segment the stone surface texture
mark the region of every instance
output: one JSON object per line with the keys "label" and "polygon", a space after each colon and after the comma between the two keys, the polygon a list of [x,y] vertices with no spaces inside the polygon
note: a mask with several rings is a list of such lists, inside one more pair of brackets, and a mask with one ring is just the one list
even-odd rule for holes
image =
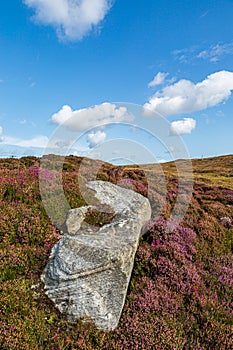
{"label": "stone surface texture", "polygon": [[110,205],[115,213],[113,221],[100,227],[93,226],[83,222],[86,213],[91,206],[72,209],[67,213],[66,230],[63,236],[55,245],[52,250],[49,261],[41,277],[45,285],[46,293],[63,315],[70,321],[82,320],[94,322],[99,329],[106,330],[112,330],[117,327],[125,301],[128,286],[134,263],[134,258],[143,226],[151,218],[151,208],[148,199],[133,191],[104,181],[92,181],[87,184],[88,188],[94,191],[96,197],[100,203]]}

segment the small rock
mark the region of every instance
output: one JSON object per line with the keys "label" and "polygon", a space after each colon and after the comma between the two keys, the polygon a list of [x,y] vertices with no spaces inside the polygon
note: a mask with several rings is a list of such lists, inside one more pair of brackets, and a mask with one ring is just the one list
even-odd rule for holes
{"label": "small rock", "polygon": [[221,217],[220,220],[220,222],[224,227],[229,228],[233,227],[232,222],[232,220],[228,217]]}

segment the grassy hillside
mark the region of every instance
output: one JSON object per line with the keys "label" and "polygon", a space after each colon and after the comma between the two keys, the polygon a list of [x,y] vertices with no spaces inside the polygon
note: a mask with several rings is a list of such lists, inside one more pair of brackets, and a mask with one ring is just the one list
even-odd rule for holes
{"label": "grassy hillside", "polygon": [[[51,350],[80,349],[159,349],[203,349],[232,349],[232,293],[233,271],[232,246],[233,210],[233,156],[228,156],[193,160],[194,180],[193,196],[188,210],[182,222],[173,232],[168,233],[166,227],[178,190],[177,170],[173,161],[162,165],[167,183],[166,202],[159,218],[153,214],[146,233],[141,239],[135,260],[135,264],[123,312],[119,326],[115,331],[109,332],[98,331],[93,324],[83,324],[79,321],[75,324],[70,324],[63,318],[44,294],[40,276],[47,262],[52,247],[62,234],[50,221],[42,204],[40,196],[38,179],[40,159],[33,157],[27,157],[19,159],[0,159],[0,260],[0,349],[47,349]],[[147,185],[145,174],[137,166],[115,167],[106,163],[98,171],[98,179],[115,182],[125,179],[130,182],[134,190],[147,196]],[[78,174],[81,158],[68,156],[63,167],[63,181],[66,198],[72,208],[85,204],[78,185]],[[160,166],[151,164],[144,167],[154,176],[159,172]],[[159,199],[161,194],[154,193],[155,198]],[[50,171],[56,174],[56,168]]]}

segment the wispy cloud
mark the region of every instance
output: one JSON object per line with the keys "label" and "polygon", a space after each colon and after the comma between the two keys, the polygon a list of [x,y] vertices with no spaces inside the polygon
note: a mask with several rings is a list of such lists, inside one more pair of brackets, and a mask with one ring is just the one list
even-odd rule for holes
{"label": "wispy cloud", "polygon": [[58,37],[62,40],[80,40],[104,19],[112,4],[112,0],[23,0],[24,3],[35,11],[33,18],[36,22],[41,24],[50,25],[55,28]]}
{"label": "wispy cloud", "polygon": [[232,55],[233,53],[233,43],[230,43],[226,44],[221,44],[213,45],[207,49],[205,50],[200,51],[197,55],[197,58],[205,59],[210,61],[211,62],[216,62],[220,60],[223,57],[227,55]]}
{"label": "wispy cloud", "polygon": [[209,10],[208,10],[204,12],[200,15],[200,18],[203,18],[207,16],[209,12]]}
{"label": "wispy cloud", "polygon": [[27,120],[25,119],[23,119],[18,122],[22,125],[25,125],[27,122]]}
{"label": "wispy cloud", "polygon": [[148,87],[154,87],[160,85],[164,83],[166,78],[168,75],[168,73],[162,72],[158,72],[155,76],[151,82],[149,82]]}
{"label": "wispy cloud", "polygon": [[225,115],[223,111],[221,110],[217,110],[219,111],[215,111],[217,112],[215,113],[217,117],[224,117]]}
{"label": "wispy cloud", "polygon": [[184,118],[183,120],[179,120],[175,121],[172,122],[170,128],[170,135],[174,135],[189,134],[195,129],[196,125],[196,120],[195,120],[192,118]]}
{"label": "wispy cloud", "polygon": [[3,129],[0,125],[0,142],[2,142],[3,138],[2,140]]}
{"label": "wispy cloud", "polygon": [[155,93],[144,106],[150,110],[160,113],[165,116],[169,116],[178,114],[189,113],[202,110],[215,106],[223,102],[229,98],[233,89],[233,72],[225,71],[219,71],[208,76],[202,81],[195,84],[192,81],[184,79],[178,81],[171,85],[166,86],[162,90]]}
{"label": "wispy cloud", "polygon": [[46,147],[47,144],[49,140],[47,136],[39,135],[29,139],[24,139],[16,138],[9,136],[4,136],[4,134],[1,138],[1,140],[2,144],[7,145],[13,145],[23,147],[35,147],[42,148]]}
{"label": "wispy cloud", "polygon": [[36,82],[31,82],[29,85],[30,88],[32,88],[36,86]]}
{"label": "wispy cloud", "polygon": [[219,43],[205,47],[205,48],[198,46],[192,46],[192,47],[175,50],[172,53],[173,57],[181,63],[193,63],[198,60],[200,59],[207,60],[212,63],[215,63],[219,61],[229,55],[233,55],[233,42],[229,42],[231,43]]}
{"label": "wispy cloud", "polygon": [[29,125],[33,127],[36,127],[36,124],[32,121],[26,119],[22,119],[18,121],[20,123],[18,124],[25,125]]}
{"label": "wispy cloud", "polygon": [[200,50],[201,49],[197,46],[193,46],[191,47],[179,49],[175,49],[177,50],[172,51],[172,54],[175,60],[179,61],[181,63],[191,63],[197,55],[197,54]]}

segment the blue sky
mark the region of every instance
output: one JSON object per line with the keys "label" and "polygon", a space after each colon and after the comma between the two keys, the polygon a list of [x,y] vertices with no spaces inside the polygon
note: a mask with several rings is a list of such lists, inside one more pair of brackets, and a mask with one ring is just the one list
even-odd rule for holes
{"label": "blue sky", "polygon": [[[212,156],[232,153],[233,145],[232,137],[233,123],[232,113],[233,107],[232,93],[233,89],[233,1],[201,0],[191,1],[187,0],[159,1],[155,0],[133,1],[84,0],[80,1],[60,0],[14,0],[0,1],[0,156],[24,155],[42,152],[56,129],[64,125],[82,136],[75,148],[76,154],[86,154],[114,138],[131,139],[147,147],[153,153],[158,161],[169,160],[173,155],[169,154],[169,146],[159,147],[157,140],[150,141],[144,132],[138,133],[119,125],[111,126],[106,125],[111,121],[120,123],[129,122],[128,116],[133,113],[128,103],[138,105],[160,115],[167,120],[167,136],[176,143],[178,137],[182,139],[191,158]],[[150,123],[149,129],[156,129],[156,119],[150,118]],[[96,122],[101,120],[105,125],[97,128]],[[73,119],[71,124],[67,126],[68,118]],[[145,125],[141,115],[140,126]]]}

